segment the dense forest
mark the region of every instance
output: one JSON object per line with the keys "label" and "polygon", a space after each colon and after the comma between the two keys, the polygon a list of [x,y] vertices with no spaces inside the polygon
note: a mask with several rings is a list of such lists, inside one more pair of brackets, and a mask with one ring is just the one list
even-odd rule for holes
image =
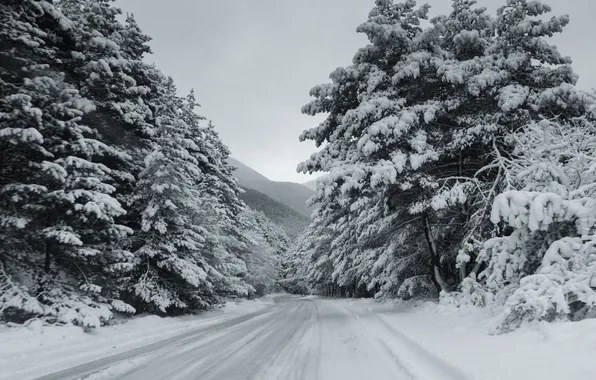
{"label": "dense forest", "polygon": [[[569,16],[550,16],[551,7],[531,0],[506,0],[494,15],[471,0],[453,0],[450,14],[430,16],[430,7],[411,1],[376,0],[374,9],[356,31],[366,35],[370,43],[357,51],[351,63],[330,73],[331,82],[314,86],[302,113],[313,116],[324,115],[325,121],[301,134],[300,140],[316,144],[317,150],[298,166],[298,172],[321,175],[308,206],[299,204],[291,211],[250,187],[244,193],[233,174],[229,151],[211,122],[199,114],[196,94],[179,95],[174,80],[146,61],[150,41],[131,15],[123,15],[111,0],[4,0],[0,8],[0,319],[18,323],[34,319],[90,327],[110,323],[115,313],[172,315],[206,310],[231,298],[259,296],[280,288],[299,294],[387,299],[431,298],[453,305],[492,308],[502,316],[498,332],[509,332],[525,322],[596,317],[596,93],[579,90],[571,59],[562,55],[549,39],[569,24]],[[295,193],[279,190],[279,198]],[[312,207],[314,220],[306,218]]]}
{"label": "dense forest", "polygon": [[0,315],[3,320],[17,322],[38,318],[50,323],[69,323],[92,328],[111,321],[114,313],[140,313],[175,314],[207,309],[230,297],[260,295],[274,287],[282,256],[289,244],[286,234],[260,213],[249,209],[239,198],[240,191],[227,160],[230,153],[211,123],[195,112],[198,106],[194,93],[179,97],[173,80],[142,59],[150,52],[148,35],[144,35],[132,16],[124,17],[111,0],[7,0],[0,7]]}
{"label": "dense forest", "polygon": [[314,86],[309,94],[314,98],[301,111],[308,115],[327,115],[322,124],[303,133],[300,140],[316,142],[318,150],[297,168],[304,173],[327,173],[319,181],[312,202],[318,206],[314,222],[284,260],[284,286],[294,292],[326,295],[389,298],[440,297],[441,302],[494,308],[502,314],[499,330],[506,333],[526,321],[565,319],[576,320],[596,316],[596,160],[595,95],[578,90],[571,64],[548,39],[568,25],[568,16],[550,16],[551,7],[532,0],[506,0],[494,17],[472,0],[453,0],[451,14],[429,18],[429,7],[409,0],[399,4],[390,0],[376,0],[376,6],[357,31],[366,35],[370,43],[357,51],[350,65],[333,70],[330,83]]}

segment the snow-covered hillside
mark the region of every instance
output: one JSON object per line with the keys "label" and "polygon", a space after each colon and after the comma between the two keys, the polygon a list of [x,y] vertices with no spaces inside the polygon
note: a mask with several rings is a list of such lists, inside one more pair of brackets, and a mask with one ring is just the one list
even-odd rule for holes
{"label": "snow-covered hillside", "polygon": [[316,190],[316,183],[317,179],[316,179],[303,183],[302,185],[309,188],[310,189],[314,191]]}
{"label": "snow-covered hillside", "polygon": [[274,223],[282,227],[290,238],[294,239],[303,233],[312,221],[310,218],[300,213],[281,203],[274,200],[260,192],[250,188],[243,188],[245,192],[239,196],[250,208],[261,212]]}
{"label": "snow-covered hillside", "polygon": [[250,167],[235,159],[229,157],[228,162],[238,168],[233,173],[238,180],[240,186],[253,189],[280,203],[309,218],[313,209],[306,205],[307,200],[313,195],[313,190],[303,185],[292,182],[279,182],[270,180]]}

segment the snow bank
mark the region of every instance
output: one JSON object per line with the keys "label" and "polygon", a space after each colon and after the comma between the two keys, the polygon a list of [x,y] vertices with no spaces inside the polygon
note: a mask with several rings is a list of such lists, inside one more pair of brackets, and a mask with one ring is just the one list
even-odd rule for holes
{"label": "snow bank", "polygon": [[82,364],[111,355],[127,351],[198,328],[206,327],[228,319],[260,310],[273,304],[272,296],[261,299],[250,301],[229,302],[222,308],[195,316],[187,316],[172,318],[162,318],[155,316],[143,316],[124,321],[120,324],[104,327],[85,333],[82,328],[74,326],[44,326],[39,322],[32,323],[27,327],[7,327],[0,324],[0,380],[12,379],[25,380]]}
{"label": "snow bank", "polygon": [[593,380],[596,375],[596,319],[590,319],[579,322],[541,323],[523,327],[512,333],[497,336],[488,334],[497,322],[487,309],[458,309],[451,305],[441,305],[429,302],[425,303],[378,304],[371,300],[348,301],[351,308],[364,309],[377,315],[394,329],[420,345],[428,352],[457,368],[463,369],[475,379],[490,380],[559,380],[563,379],[586,380]]}

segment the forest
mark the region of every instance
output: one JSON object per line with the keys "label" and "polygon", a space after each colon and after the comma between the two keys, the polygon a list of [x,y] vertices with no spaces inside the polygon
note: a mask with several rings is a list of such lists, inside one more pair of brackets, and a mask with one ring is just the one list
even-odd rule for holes
{"label": "forest", "polygon": [[[571,59],[562,55],[549,39],[571,22],[568,16],[551,15],[550,6],[532,0],[505,0],[495,15],[470,0],[453,0],[451,13],[432,16],[430,7],[411,1],[378,0],[357,30],[370,41],[356,52],[352,61],[330,73],[330,82],[311,87],[311,101],[302,107],[302,114],[325,117],[322,123],[301,133],[300,141],[316,143],[317,150],[297,166],[299,172],[320,175],[309,206],[314,208],[311,225],[291,241],[283,227],[255,208],[248,207],[228,161],[231,152],[219,136],[215,125],[199,113],[200,91],[179,95],[174,80],[147,62],[151,38],[144,34],[132,15],[125,15],[109,0],[4,0],[0,9],[0,319],[18,324],[37,318],[51,324],[71,324],[92,328],[111,323],[115,314],[177,315],[211,309],[228,299],[259,296],[282,289],[295,294],[380,299],[431,299],[445,304],[491,308],[500,314],[499,332],[507,333],[531,321],[579,320],[596,317],[596,93],[579,90]],[[264,201],[247,190],[253,205]]]}
{"label": "forest", "polygon": [[115,313],[172,315],[206,310],[230,298],[260,295],[272,289],[288,239],[284,231],[259,212],[247,208],[239,197],[241,191],[232,175],[233,167],[226,162],[231,153],[219,137],[213,124],[197,113],[198,104],[194,92],[180,97],[173,80],[142,59],[150,52],[150,37],[144,34],[132,16],[125,16],[110,0],[62,0],[58,1],[10,0],[0,6],[0,256],[0,316],[11,323],[39,319],[48,323],[71,324],[92,328],[111,322]]}
{"label": "forest", "polygon": [[312,202],[318,206],[312,225],[287,255],[282,282],[297,293],[314,293],[334,297],[433,298],[447,304],[487,307],[501,314],[498,332],[509,332],[526,322],[582,319],[596,316],[596,198],[596,162],[595,93],[578,90],[571,60],[548,41],[569,23],[569,16],[551,16],[551,8],[537,1],[507,0],[494,16],[471,0],[453,0],[451,14],[430,17],[428,5],[417,6],[415,1],[378,0],[368,19],[356,29],[367,36],[370,43],[356,52],[350,65],[338,68],[330,74],[331,83],[317,85],[310,90],[313,100],[302,108],[303,114],[327,116],[319,126],[305,131],[299,139],[314,142],[320,148],[297,168],[304,173],[324,172]]}

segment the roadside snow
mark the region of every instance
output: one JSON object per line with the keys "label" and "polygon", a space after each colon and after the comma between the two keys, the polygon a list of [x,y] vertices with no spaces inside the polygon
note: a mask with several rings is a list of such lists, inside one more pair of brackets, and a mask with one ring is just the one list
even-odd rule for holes
{"label": "roadside snow", "polygon": [[347,300],[342,302],[352,310],[379,317],[394,334],[379,337],[388,348],[396,347],[396,354],[401,355],[403,360],[413,353],[417,352],[430,358],[435,357],[436,368],[441,369],[441,363],[448,363],[451,367],[461,371],[466,378],[488,380],[559,380],[563,379],[592,380],[596,379],[596,320],[585,320],[581,322],[543,323],[525,327],[513,333],[505,335],[489,335],[494,319],[486,310],[478,309],[461,310],[449,305],[441,305],[434,303],[379,304],[371,300]]}
{"label": "roadside snow", "polygon": [[74,326],[44,326],[40,323],[35,322],[26,327],[7,327],[0,324],[0,380],[15,379],[23,380],[44,373],[50,373],[139,347],[198,328],[207,327],[241,315],[248,314],[269,307],[273,304],[272,296],[260,300],[233,302],[229,302],[222,308],[195,316],[188,316],[172,318],[162,318],[155,316],[146,316],[125,320],[120,324],[104,327],[85,333],[81,328]]}
{"label": "roadside snow", "polygon": [[[295,297],[287,296],[229,304],[223,309],[198,316],[176,318],[140,317],[120,325],[102,328],[89,334],[76,327],[50,327],[33,324],[30,328],[0,328],[0,379],[26,380],[65,369],[72,370],[70,375],[91,375],[90,379],[111,379],[126,376],[131,379],[166,379],[174,373],[181,378],[195,378],[199,374],[206,379],[233,378],[322,380],[375,379],[473,380],[592,380],[596,378],[596,319],[573,323],[539,324],[506,335],[494,336],[488,334],[495,319],[484,309],[458,309],[453,306],[433,303],[377,303],[372,300],[333,300],[314,297]],[[130,350],[150,348],[149,344],[162,344],[169,338],[178,342],[164,351],[149,350],[139,355]],[[108,356],[108,365],[90,364],[92,368],[72,368]],[[192,335],[204,328],[214,331],[205,335]],[[216,328],[229,323],[232,328]]]}

